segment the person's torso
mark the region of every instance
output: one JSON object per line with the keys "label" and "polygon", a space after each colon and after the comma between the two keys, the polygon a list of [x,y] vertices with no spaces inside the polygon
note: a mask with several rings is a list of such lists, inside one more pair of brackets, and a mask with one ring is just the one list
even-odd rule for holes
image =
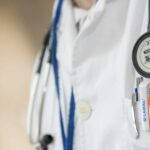
{"label": "person's torso", "polygon": [[[135,76],[131,60],[131,53],[135,42],[141,33],[143,19],[146,1],[136,0],[111,0],[107,1],[103,0],[99,0],[84,17],[84,21],[79,30],[75,19],[73,6],[72,6],[70,1],[66,0],[63,3],[61,19],[58,29],[58,38],[57,57],[59,66],[59,70],[61,103],[65,127],[67,127],[71,90],[72,86],[74,90],[76,108],[75,119],[74,150],[121,150],[128,150],[133,148],[129,136],[125,117],[126,115],[124,106],[125,100],[131,98],[132,89],[134,85]],[[50,150],[63,150],[59,122],[58,103],[53,101],[57,99],[53,74],[51,72],[49,92],[46,97],[46,102],[44,111],[43,128],[43,134],[50,130],[53,134],[55,139],[54,143],[50,146]],[[49,123],[49,117],[53,117],[53,121]],[[53,107],[55,102],[55,110]],[[53,127],[50,129],[50,124]],[[137,11],[139,12],[137,16]]]}

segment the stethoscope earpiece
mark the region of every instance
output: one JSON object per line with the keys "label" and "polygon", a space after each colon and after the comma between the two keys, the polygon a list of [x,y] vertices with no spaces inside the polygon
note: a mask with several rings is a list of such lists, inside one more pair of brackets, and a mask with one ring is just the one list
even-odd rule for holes
{"label": "stethoscope earpiece", "polygon": [[42,149],[43,150],[47,150],[48,149],[48,145],[51,144],[54,140],[52,136],[50,135],[44,135],[40,141],[40,142]]}

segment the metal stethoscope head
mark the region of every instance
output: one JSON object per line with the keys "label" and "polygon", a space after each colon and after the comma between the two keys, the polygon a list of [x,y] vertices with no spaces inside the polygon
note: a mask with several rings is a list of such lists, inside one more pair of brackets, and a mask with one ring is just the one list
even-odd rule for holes
{"label": "metal stethoscope head", "polygon": [[148,29],[147,33],[143,34],[138,40],[135,45],[133,50],[132,57],[133,64],[136,70],[141,76],[146,78],[150,78],[150,0],[148,2]]}

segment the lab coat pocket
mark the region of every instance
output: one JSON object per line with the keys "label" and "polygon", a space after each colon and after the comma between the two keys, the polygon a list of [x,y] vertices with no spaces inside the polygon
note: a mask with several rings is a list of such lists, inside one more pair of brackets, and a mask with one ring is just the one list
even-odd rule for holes
{"label": "lab coat pocket", "polygon": [[143,130],[141,116],[141,105],[140,101],[136,102],[133,102],[131,97],[131,99],[126,98],[125,101],[125,109],[127,126],[128,134],[127,132],[128,139],[130,143],[131,147],[132,150],[150,150],[150,131],[147,131]]}

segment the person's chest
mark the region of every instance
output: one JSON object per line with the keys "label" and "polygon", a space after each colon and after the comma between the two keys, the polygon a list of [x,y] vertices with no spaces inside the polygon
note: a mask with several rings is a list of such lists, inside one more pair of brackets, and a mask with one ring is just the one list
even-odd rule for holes
{"label": "person's chest", "polygon": [[[132,4],[136,1],[125,1],[120,0],[108,2],[104,4],[105,0],[101,0],[87,13],[86,13],[78,12],[79,18],[68,1],[64,1],[61,20],[58,33],[58,51],[57,56],[60,68],[60,78],[63,91],[63,105],[68,105],[64,111],[68,113],[71,87],[73,87],[75,96],[77,117],[76,118],[75,145],[76,149],[88,149],[95,147],[95,150],[102,147],[97,139],[109,139],[109,136],[103,136],[107,133],[112,133],[111,140],[111,145],[112,149],[116,147],[115,143],[120,143],[120,149],[123,141],[122,136],[124,134],[123,127],[124,119],[123,105],[125,97],[131,95],[133,84],[132,72],[131,53],[134,42],[138,37],[141,29],[141,25],[134,26],[143,20],[143,15],[144,11],[139,15],[137,20],[136,11],[139,9],[143,11],[144,5],[138,1],[134,8]],[[77,24],[80,19],[82,23],[78,29]],[[93,136],[93,139],[90,138],[90,132]],[[136,28],[136,33],[131,29]],[[81,148],[78,148],[78,146],[82,144]],[[106,147],[107,143],[103,142]],[[98,132],[94,132],[96,128]],[[66,121],[68,115],[63,115],[66,116]],[[79,136],[79,131],[82,136]],[[80,17],[80,13],[81,13],[82,17]]]}

